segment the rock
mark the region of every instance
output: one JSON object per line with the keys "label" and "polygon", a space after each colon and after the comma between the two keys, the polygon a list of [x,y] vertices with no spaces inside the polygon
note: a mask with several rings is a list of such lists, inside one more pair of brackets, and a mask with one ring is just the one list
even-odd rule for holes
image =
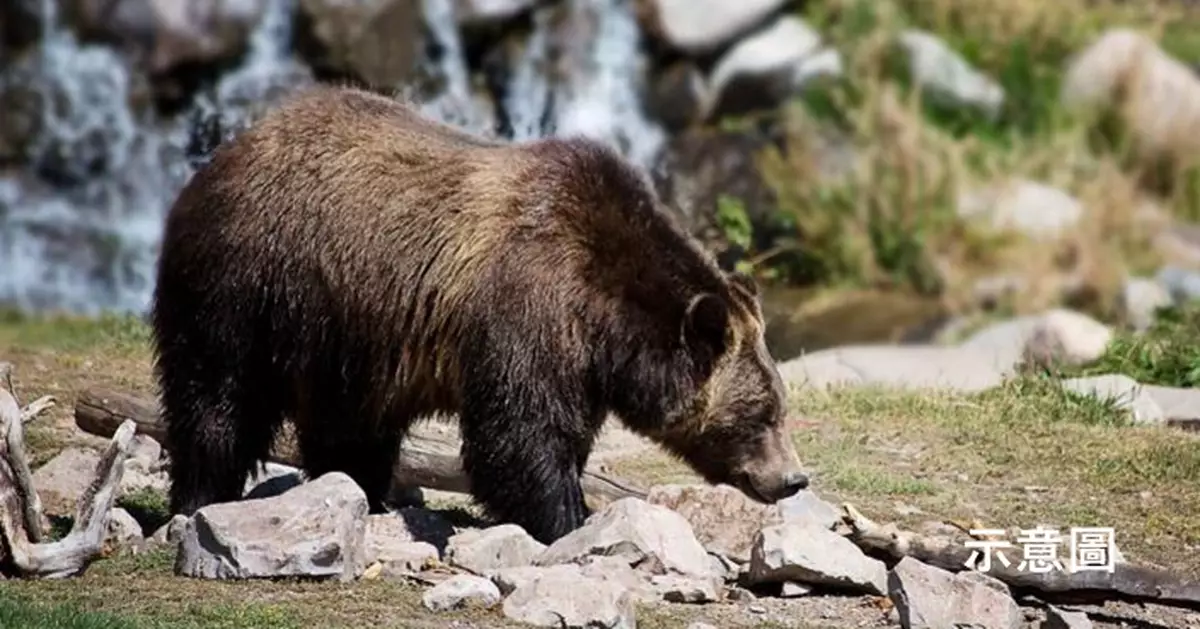
{"label": "rock", "polygon": [[831,530],[842,521],[842,513],[838,508],[817,496],[810,488],[798,492],[792,496],[777,502],[775,507],[779,510],[782,520],[786,523],[801,524]]}
{"label": "rock", "polygon": [[148,542],[153,545],[177,545],[182,538],[184,528],[189,520],[189,518],[181,514],[174,514],[167,524],[163,525],[148,538]]}
{"label": "rock", "polygon": [[455,575],[426,591],[422,597],[422,604],[431,611],[441,612],[477,606],[487,608],[501,601],[501,596],[497,587],[491,580],[471,575]]}
{"label": "rock", "polygon": [[312,578],[334,577],[344,582],[355,578],[365,569],[365,531],[368,506],[365,494],[350,477],[340,472],[331,472],[276,497],[208,505],[198,510],[183,528],[176,570],[179,575],[215,579],[233,579],[302,576]]}
{"label": "rock", "polygon": [[758,25],[783,8],[788,0],[743,0],[739,2],[729,2],[725,0],[639,0],[639,14],[642,19],[644,29],[678,50],[695,55],[705,54],[715,50]]}
{"label": "rock", "polygon": [[1135,424],[1156,424],[1165,422],[1164,413],[1152,396],[1144,392],[1141,384],[1129,377],[1122,374],[1105,375],[1065,379],[1061,381],[1061,386],[1065,389],[1081,395],[1087,395],[1112,402],[1118,407],[1129,412]]}
{"label": "rock", "polygon": [[261,20],[267,5],[267,0],[64,0],[61,9],[64,21],[85,41],[95,41],[113,44],[152,75],[162,75],[185,65],[210,65],[235,59],[247,49],[250,34]]}
{"label": "rock", "polygon": [[825,586],[846,591],[883,595],[887,592],[887,568],[881,561],[868,557],[855,545],[844,537],[826,529],[796,524],[783,524],[763,528],[756,539],[746,577],[750,584],[794,582]]}
{"label": "rock", "polygon": [[128,460],[138,460],[143,462],[147,471],[153,472],[162,469],[163,453],[163,448],[155,439],[143,434],[135,434],[132,442]]}
{"label": "rock", "polygon": [[994,229],[1016,231],[1034,239],[1053,239],[1076,227],[1083,216],[1085,209],[1080,201],[1058,188],[1035,181],[1019,179],[1010,179],[976,189],[969,189],[960,193],[957,200],[957,212],[960,217],[970,220],[987,220]]}
{"label": "rock", "polygon": [[804,584],[787,581],[781,583],[780,598],[795,598],[809,595],[812,591],[812,587]]}
{"label": "rock", "polygon": [[624,498],[613,502],[591,516],[583,526],[554,542],[535,561],[535,565],[542,566],[577,562],[591,555],[612,556],[620,557],[630,565],[653,574],[675,574],[705,578],[716,576],[715,566],[683,516],[665,507],[651,504],[638,498]]}
{"label": "rock", "polygon": [[296,48],[319,75],[352,76],[378,88],[397,89],[417,77],[423,43],[424,22],[421,3],[410,0],[365,0],[358,2],[344,2],[340,0],[299,0]]}
{"label": "rock", "polygon": [[1005,99],[1003,88],[990,78],[971,67],[969,63],[933,34],[909,28],[900,34],[898,42],[908,57],[910,74],[914,83],[920,85],[928,97],[947,106],[975,108],[992,117],[999,115]]}
{"label": "rock", "polygon": [[1141,385],[1141,395],[1150,397],[1162,411],[1163,420],[1181,420],[1194,422],[1200,420],[1200,389],[1194,388],[1184,388],[1155,385]]}
{"label": "rock", "polygon": [[663,506],[683,516],[691,526],[698,541],[710,552],[720,554],[739,562],[749,561],[753,539],[765,522],[781,520],[777,507],[757,503],[735,488],[727,485],[694,484],[690,485],[659,485],[651,488],[646,499],[649,503]]}
{"label": "rock", "polygon": [[107,523],[106,544],[114,547],[119,550],[128,550],[136,552],[141,549],[145,542],[140,524],[124,509],[115,507],[110,510]]}
{"label": "rock", "polygon": [[717,627],[711,624],[703,622],[694,622],[689,624],[686,629],[717,629]]}
{"label": "rock", "polygon": [[100,462],[100,455],[90,450],[73,447],[64,450],[32,473],[33,485],[41,500],[44,513],[48,516],[63,516],[74,517],[78,501],[92,481],[96,468]]}
{"label": "rock", "polygon": [[832,67],[829,57],[819,57],[817,63],[810,66],[808,61],[820,52],[821,40],[820,34],[800,18],[785,14],[765,28],[737,42],[716,62],[709,76],[710,89],[701,109],[703,118],[711,120],[730,115],[743,115],[757,110],[774,108],[803,88],[806,82],[826,72],[835,76],[841,75],[840,55],[833,50]]}
{"label": "rock", "polygon": [[1024,360],[1039,364],[1055,363],[1069,365],[1079,365],[1092,362],[1102,356],[1113,335],[1111,328],[1083,314],[1063,309],[1054,309],[1041,314],[1018,317],[986,327],[959,344],[959,348],[985,351],[991,355],[994,364],[1012,367]]}
{"label": "rock", "polygon": [[524,568],[510,569],[531,571],[511,591],[504,600],[502,607],[504,615],[511,620],[541,627],[588,629],[592,627],[606,627],[629,629],[636,627],[636,595],[631,589],[615,581],[599,579],[582,575],[575,566],[556,566],[549,569]]}
{"label": "rock", "polygon": [[638,573],[619,557],[592,556],[584,559],[579,563],[553,565],[549,566],[523,566],[497,569],[488,571],[486,575],[495,582],[503,594],[507,595],[519,587],[530,584],[539,578],[575,580],[589,580],[611,582],[633,592],[637,598],[649,602],[659,599],[659,593],[651,587],[642,574]]}
{"label": "rock", "polygon": [[1129,28],[1111,28],[1069,60],[1063,79],[1060,98],[1068,109],[1098,113],[1114,112],[1133,141],[1133,148],[1147,167],[1160,159],[1181,166],[1193,163],[1200,144],[1200,81],[1186,64],[1168,54],[1149,36]]}
{"label": "rock", "polygon": [[754,156],[768,149],[783,150],[786,137],[780,128],[735,130],[715,128],[690,128],[671,138],[655,175],[657,188],[670,207],[677,212],[685,228],[705,239],[711,239],[720,233],[718,219],[723,197],[736,199],[742,206],[755,234],[767,237],[772,235],[771,217],[776,212],[777,200],[774,191],[766,182]]}
{"label": "rock", "polygon": [[658,594],[661,599],[668,602],[695,604],[713,602],[720,600],[720,588],[716,579],[704,579],[678,576],[674,575],[655,575],[650,577],[650,585]]}
{"label": "rock", "polygon": [[647,94],[645,105],[648,113],[661,124],[666,132],[679,133],[700,122],[703,116],[703,107],[708,94],[708,86],[704,76],[693,62],[686,60],[681,60],[666,67],[655,75]]}
{"label": "rock", "polygon": [[506,21],[527,12],[535,6],[541,0],[455,0],[455,16],[460,26],[469,27],[482,24],[492,24]]}
{"label": "rock", "polygon": [[1168,265],[1161,269],[1156,276],[1157,281],[1167,289],[1175,302],[1184,302],[1200,298],[1200,272]]}
{"label": "rock", "polygon": [[170,486],[170,478],[165,470],[148,471],[146,461],[139,459],[127,459],[118,492],[118,498],[122,498],[141,491],[151,491],[162,494],[168,493]]}
{"label": "rock", "polygon": [[878,386],[901,389],[919,390],[924,389],[949,390],[967,393],[981,391],[999,385],[1013,370],[1016,359],[990,348],[925,346],[849,345],[815,352],[780,363],[778,367],[782,380],[794,386],[821,389],[839,386]]}
{"label": "rock", "polygon": [[429,542],[415,540],[402,518],[389,514],[373,514],[366,517],[364,540],[365,549],[364,562],[368,565],[378,562],[382,564],[380,575],[384,577],[399,577],[419,572],[432,562],[436,562],[440,558],[438,548]]}
{"label": "rock", "polygon": [[502,568],[532,565],[536,557],[546,550],[547,546],[537,541],[519,526],[514,524],[503,524],[480,530],[468,530],[451,537],[446,546],[445,559],[447,563],[480,574],[490,570]]}
{"label": "rock", "polygon": [[1092,629],[1093,625],[1086,613],[1075,611],[1067,611],[1052,605],[1048,605],[1046,612],[1046,620],[1041,624],[1041,629]]}
{"label": "rock", "polygon": [[977,626],[992,629],[1021,628],[1021,611],[1003,583],[982,573],[971,571],[956,574],[942,569],[924,564],[910,557],[904,557],[887,576],[888,595],[897,609],[902,629],[935,629],[958,626]]}
{"label": "rock", "polygon": [[373,514],[367,517],[367,535],[387,537],[396,541],[420,541],[430,543],[441,552],[446,548],[448,541],[455,533],[454,527],[438,512],[416,507],[405,507],[386,514]]}
{"label": "rock", "polygon": [[1129,278],[1125,283],[1122,290],[1120,301],[1120,310],[1125,320],[1137,331],[1144,331],[1153,325],[1158,310],[1172,305],[1173,299],[1167,288],[1157,281],[1146,278]]}

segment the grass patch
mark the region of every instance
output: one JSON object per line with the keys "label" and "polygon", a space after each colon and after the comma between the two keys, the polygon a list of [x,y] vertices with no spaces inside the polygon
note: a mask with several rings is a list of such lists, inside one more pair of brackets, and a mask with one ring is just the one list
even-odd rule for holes
{"label": "grass patch", "polygon": [[1144,384],[1191,388],[1200,385],[1200,301],[1187,304],[1160,309],[1151,327],[1141,334],[1125,330],[1117,334],[1098,360],[1085,366],[1064,371],[1064,375],[1071,377],[1122,373]]}
{"label": "grass patch", "polygon": [[[1200,575],[1200,437],[1179,431],[1134,425],[1110,402],[1066,392],[1052,379],[1032,376],[1014,380],[994,389],[971,395],[868,389],[794,393],[794,410],[814,422],[814,427],[794,434],[799,454],[814,476],[814,490],[834,502],[852,502],[872,517],[916,528],[925,521],[977,519],[986,526],[1031,528],[1039,523],[1066,529],[1077,526],[1114,526],[1121,551],[1131,560],[1162,565],[1192,576]],[[639,456],[636,461],[614,461],[615,472],[648,482],[697,482],[682,464],[663,456]]]}
{"label": "grass patch", "polygon": [[141,526],[144,533],[149,535],[170,521],[169,500],[165,493],[149,487],[144,487],[123,496],[116,502],[116,506],[125,509]]}

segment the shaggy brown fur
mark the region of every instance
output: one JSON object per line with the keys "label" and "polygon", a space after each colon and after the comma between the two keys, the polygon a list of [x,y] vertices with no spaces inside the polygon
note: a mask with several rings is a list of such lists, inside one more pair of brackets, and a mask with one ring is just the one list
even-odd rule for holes
{"label": "shaggy brown fur", "polygon": [[172,510],[184,514],[213,502],[238,499],[248,472],[264,457],[283,419],[294,421],[305,468],[314,477],[335,469],[348,473],[363,487],[376,510],[387,491],[399,443],[413,419],[439,412],[458,413],[464,438],[463,457],[474,495],[497,519],[520,524],[545,543],[579,526],[587,515],[578,479],[606,413],[613,412],[634,429],[657,439],[713,482],[731,482],[762,501],[789,495],[807,484],[783,431],[783,386],[762,341],[762,321],[752,280],[729,277],[662,211],[644,176],[600,144],[584,139],[549,139],[520,144],[494,144],[422,118],[402,104],[359,90],[319,87],[295,98],[219,149],[183,190],[166,220],[153,313],[158,368],[172,456]]}

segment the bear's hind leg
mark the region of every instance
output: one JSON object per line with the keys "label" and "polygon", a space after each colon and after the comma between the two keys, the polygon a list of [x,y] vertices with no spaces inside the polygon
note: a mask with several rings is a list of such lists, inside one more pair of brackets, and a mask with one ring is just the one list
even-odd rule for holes
{"label": "bear's hind leg", "polygon": [[163,418],[166,423],[172,485],[170,493],[171,512],[190,515],[203,506],[241,499],[247,477],[268,454],[276,430],[282,419],[278,413],[273,417],[260,388],[257,396],[250,392],[255,386],[231,375],[215,381],[212,370],[203,375],[199,370],[181,381],[173,371],[163,380]]}
{"label": "bear's hind leg", "polygon": [[581,402],[582,397],[564,394],[545,379],[529,379],[522,383],[504,381],[481,365],[481,373],[468,385],[460,420],[463,437],[462,455],[464,468],[470,480],[472,494],[496,520],[518,524],[537,540],[549,544],[582,525],[589,515],[580,483],[580,461],[586,461],[592,438],[585,429],[589,415]]}

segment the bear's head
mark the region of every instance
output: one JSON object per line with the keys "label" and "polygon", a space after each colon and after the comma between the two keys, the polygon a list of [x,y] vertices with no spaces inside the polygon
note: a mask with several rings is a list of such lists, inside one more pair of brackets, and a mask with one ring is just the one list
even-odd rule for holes
{"label": "bear's head", "polygon": [[808,486],[809,478],[803,471],[787,429],[786,389],[764,341],[764,324],[756,284],[751,277],[737,272],[728,274],[724,294],[703,293],[690,299],[680,328],[681,340],[699,375],[697,383],[668,415],[654,437],[711,483],[732,485],[759,502],[770,503],[791,496]]}

